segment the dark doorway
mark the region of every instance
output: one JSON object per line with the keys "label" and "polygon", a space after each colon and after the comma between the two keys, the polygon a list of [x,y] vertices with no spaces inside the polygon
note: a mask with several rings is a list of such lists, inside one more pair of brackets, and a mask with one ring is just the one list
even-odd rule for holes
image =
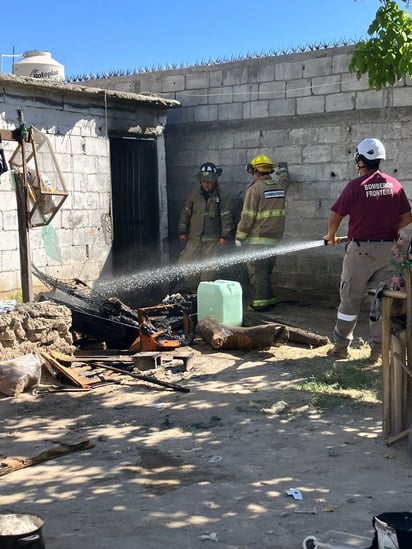
{"label": "dark doorway", "polygon": [[112,249],[112,260],[113,274],[118,275],[136,273],[146,268],[159,265],[160,256],[159,229],[159,215],[157,169],[156,141],[149,139],[112,138],[110,140],[111,157],[113,238]]}

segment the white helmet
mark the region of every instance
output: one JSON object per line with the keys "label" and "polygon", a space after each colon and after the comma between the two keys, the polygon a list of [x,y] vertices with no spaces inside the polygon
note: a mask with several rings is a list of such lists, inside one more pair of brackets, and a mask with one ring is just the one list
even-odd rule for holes
{"label": "white helmet", "polygon": [[366,138],[360,142],[356,148],[355,157],[356,158],[361,154],[365,159],[369,160],[386,159],[385,147],[379,139],[371,138]]}

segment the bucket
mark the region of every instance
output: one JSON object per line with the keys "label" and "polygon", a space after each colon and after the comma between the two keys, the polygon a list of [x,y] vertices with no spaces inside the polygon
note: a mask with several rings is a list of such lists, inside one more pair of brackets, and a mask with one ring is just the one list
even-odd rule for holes
{"label": "bucket", "polygon": [[0,514],[0,549],[45,549],[44,539],[43,538],[42,529],[44,522],[39,516],[30,514],[8,513],[10,514]]}
{"label": "bucket", "polygon": [[204,281],[200,282],[197,290],[197,315],[198,321],[209,316],[213,317],[217,322],[230,326],[241,326],[243,321],[242,289],[239,282],[226,280],[217,280],[215,281]]}
{"label": "bucket", "polygon": [[412,546],[412,513],[408,512],[387,512],[374,517],[373,522],[375,530],[375,537],[371,549],[410,549]]}

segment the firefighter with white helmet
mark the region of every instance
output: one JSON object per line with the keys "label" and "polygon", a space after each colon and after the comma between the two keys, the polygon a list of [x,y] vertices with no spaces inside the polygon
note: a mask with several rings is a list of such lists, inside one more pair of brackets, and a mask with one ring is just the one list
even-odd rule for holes
{"label": "firefighter with white helmet", "polygon": [[[286,194],[289,184],[289,176],[286,162],[281,162],[275,165],[270,157],[261,153],[253,158],[247,166],[246,171],[252,175],[252,180],[245,193],[241,215],[235,235],[236,245],[245,245],[254,250],[261,250],[277,244],[282,237],[284,232],[286,211]],[[249,277],[253,293],[251,303],[254,310],[265,311],[276,303],[272,288],[272,273],[275,263],[275,256],[270,257],[251,262],[247,265]]]}
{"label": "firefighter with white helmet", "polygon": [[[324,237],[325,241],[332,246],[336,243],[336,234],[343,218],[348,216],[348,242],[343,263],[340,287],[340,300],[334,332],[334,345],[328,354],[338,358],[345,358],[349,356],[348,350],[351,344],[362,302],[368,287],[375,288],[382,284],[389,284],[395,268],[392,264],[393,254],[392,250],[394,243],[398,240],[400,230],[412,222],[411,208],[403,188],[399,181],[380,170],[380,161],[386,159],[385,147],[378,138],[366,138],[357,145],[354,157],[359,176],[348,183],[332,207],[328,222],[328,233]],[[373,363],[381,357],[381,319],[370,316],[369,330],[370,358]]]}
{"label": "firefighter with white helmet", "polygon": [[[233,236],[233,220],[229,198],[219,185],[218,180],[223,170],[211,162],[205,162],[200,167],[197,176],[199,187],[194,190],[186,201],[178,222],[179,241],[185,246],[179,257],[179,264],[191,263],[208,259],[221,254],[224,248]],[[195,274],[190,276],[187,281],[193,291],[196,291],[199,281],[215,280],[219,272],[215,271],[205,271],[199,275]]]}

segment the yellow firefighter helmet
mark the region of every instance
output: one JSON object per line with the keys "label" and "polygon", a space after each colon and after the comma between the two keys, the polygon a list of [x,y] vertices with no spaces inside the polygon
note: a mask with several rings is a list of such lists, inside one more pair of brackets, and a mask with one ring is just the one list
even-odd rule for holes
{"label": "yellow firefighter helmet", "polygon": [[264,155],[259,155],[254,157],[246,167],[246,171],[251,174],[253,174],[253,171],[256,170],[260,172],[269,174],[274,172],[274,165],[272,160],[268,156]]}

